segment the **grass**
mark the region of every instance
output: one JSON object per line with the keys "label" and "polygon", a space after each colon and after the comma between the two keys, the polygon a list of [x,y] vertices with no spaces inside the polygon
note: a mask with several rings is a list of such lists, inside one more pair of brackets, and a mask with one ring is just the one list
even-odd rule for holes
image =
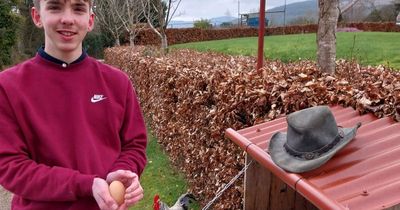
{"label": "grass", "polygon": [[[129,210],[153,210],[153,201],[154,195],[158,194],[161,200],[171,206],[174,204],[179,196],[187,192],[188,187],[183,175],[179,173],[176,169],[172,167],[170,162],[167,156],[163,151],[157,141],[156,139],[149,130],[148,135],[149,140],[147,149],[148,163],[145,170],[141,176],[141,184],[144,189],[144,198],[136,205]],[[198,209],[198,204],[193,204],[194,209]]]}
{"label": "grass", "polygon": [[[393,68],[400,69],[400,33],[394,32],[339,32],[337,35],[337,59],[343,58],[348,60],[355,59],[362,65],[370,65],[375,66],[381,64]],[[316,34],[297,34],[292,35],[266,36],[264,40],[264,54],[266,58],[286,62],[294,61],[300,59],[307,59],[316,60]],[[245,38],[240,38],[189,43],[174,45],[170,48],[188,48],[203,51],[215,51],[233,55],[247,55],[256,56],[257,52],[257,37],[247,37]]]}

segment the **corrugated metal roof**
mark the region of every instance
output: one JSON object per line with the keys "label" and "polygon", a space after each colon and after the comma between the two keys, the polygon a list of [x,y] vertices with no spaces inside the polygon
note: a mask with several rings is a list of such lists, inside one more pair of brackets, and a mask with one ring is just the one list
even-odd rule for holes
{"label": "corrugated metal roof", "polygon": [[350,143],[325,164],[316,170],[300,174],[288,173],[274,164],[269,155],[265,150],[269,144],[269,140],[276,131],[286,131],[287,126],[285,117],[237,131],[227,128],[226,135],[256,160],[319,208],[324,209],[381,209],[390,207],[400,203],[400,124],[388,117],[379,119],[371,114],[361,115],[351,108],[344,108],[340,106],[330,107],[338,125],[345,127],[352,127],[358,122],[362,122],[362,127],[360,127],[354,140]]}

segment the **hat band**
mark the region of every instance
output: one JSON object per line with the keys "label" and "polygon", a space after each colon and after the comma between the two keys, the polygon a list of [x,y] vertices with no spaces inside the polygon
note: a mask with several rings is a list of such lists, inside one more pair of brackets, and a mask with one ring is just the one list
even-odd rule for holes
{"label": "hat band", "polygon": [[339,143],[340,141],[344,136],[343,130],[339,129],[339,133],[338,134],[332,142],[328,144],[317,150],[316,150],[309,152],[301,152],[297,151],[289,146],[286,142],[284,145],[284,147],[288,153],[289,154],[292,156],[303,159],[310,160],[314,159],[318,157],[332,149],[335,145]]}

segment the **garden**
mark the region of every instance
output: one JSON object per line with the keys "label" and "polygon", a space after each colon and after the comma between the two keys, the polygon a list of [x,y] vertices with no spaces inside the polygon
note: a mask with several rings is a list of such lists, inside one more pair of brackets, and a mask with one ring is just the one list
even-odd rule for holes
{"label": "garden", "polygon": [[[397,70],[384,64],[389,63],[394,66],[398,65],[398,55],[388,55],[383,59],[369,63],[359,64],[357,58],[362,58],[362,42],[353,45],[353,37],[367,37],[380,40],[379,44],[368,43],[371,49],[391,45],[392,39],[399,40],[400,33],[380,33],[359,32],[347,34],[339,34],[338,44],[339,52],[343,51],[343,56],[353,55],[353,59],[338,59],[336,63],[336,75],[327,75],[319,71],[313,58],[299,59],[296,47],[299,39],[312,39],[306,33],[295,38],[287,35],[266,37],[266,48],[271,52],[284,53],[287,58],[286,62],[274,59],[267,59],[262,69],[256,70],[256,58],[251,55],[244,55],[250,42],[256,42],[251,38],[224,40],[172,46],[168,54],[157,53],[156,47],[138,47],[134,49],[127,47],[109,48],[105,53],[105,61],[122,69],[129,74],[137,90],[143,110],[152,131],[163,149],[167,153],[172,164],[188,182],[187,189],[181,188],[172,196],[159,193],[161,198],[165,195],[169,204],[173,204],[178,196],[187,191],[193,193],[202,207],[238,173],[244,165],[244,155],[236,145],[225,138],[224,131],[228,128],[239,129],[270,120],[306,107],[325,104],[339,104],[343,106],[356,108],[361,114],[371,112],[379,117],[390,116],[397,120],[400,119],[400,84]],[[215,205],[214,209],[240,209],[242,204],[243,188],[243,180],[239,180],[221,196]],[[285,50],[280,49],[281,45],[268,45],[268,39],[280,39]],[[165,187],[173,186],[174,182],[157,185],[159,192]],[[189,49],[178,49],[191,47],[196,48],[208,48],[202,52]],[[147,208],[154,195],[148,195]],[[153,179],[157,179],[163,174],[153,174]],[[312,53],[312,47],[303,51]],[[381,53],[385,50],[378,50],[376,56]],[[387,36],[392,37],[380,39]]]}

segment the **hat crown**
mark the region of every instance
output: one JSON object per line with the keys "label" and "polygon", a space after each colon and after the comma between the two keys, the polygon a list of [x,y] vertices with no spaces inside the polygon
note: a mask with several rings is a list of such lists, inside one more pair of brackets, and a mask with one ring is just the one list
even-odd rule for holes
{"label": "hat crown", "polygon": [[287,142],[288,146],[298,152],[312,152],[320,149],[332,143],[337,138],[338,134],[338,128],[335,119],[333,115],[327,106],[319,106],[302,110],[288,115],[287,120],[288,127],[287,134]]}

